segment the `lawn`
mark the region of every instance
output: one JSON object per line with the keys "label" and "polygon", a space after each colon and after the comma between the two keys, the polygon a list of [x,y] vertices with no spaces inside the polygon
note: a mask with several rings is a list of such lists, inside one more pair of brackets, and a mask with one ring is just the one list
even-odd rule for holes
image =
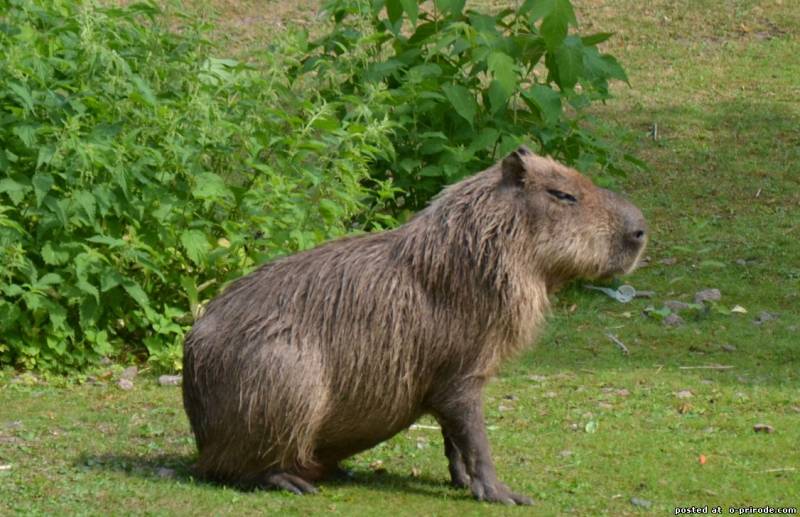
{"label": "lawn", "polygon": [[[644,210],[652,230],[646,265],[625,281],[654,295],[622,304],[578,284],[556,296],[552,318],[537,346],[506,366],[486,392],[487,423],[499,474],[512,488],[537,500],[533,508],[502,508],[472,501],[467,492],[450,488],[440,436],[430,419],[350,461],[352,480],[321,483],[318,496],[297,497],[277,492],[244,492],[197,482],[188,472],[195,450],[177,386],[160,386],[151,372],[140,372],[131,391],[116,386],[124,365],[106,365],[79,378],[43,380],[31,374],[0,373],[0,514],[257,514],[304,515],[309,513],[429,515],[674,513],[677,506],[729,507],[800,507],[800,169],[800,11],[793,0],[606,0],[575,0],[585,32],[616,31],[606,47],[626,66],[631,85],[616,84],[614,101],[594,109],[610,139],[647,162],[650,168],[619,180],[617,185]],[[232,53],[243,54],[281,26],[303,23],[314,28],[313,3],[226,1],[216,1]],[[666,300],[693,302],[696,291],[719,288],[721,300],[681,311],[682,324],[666,326],[658,312]],[[630,350],[626,355],[608,335],[613,335]],[[495,9],[504,4],[493,0],[482,4]]]}

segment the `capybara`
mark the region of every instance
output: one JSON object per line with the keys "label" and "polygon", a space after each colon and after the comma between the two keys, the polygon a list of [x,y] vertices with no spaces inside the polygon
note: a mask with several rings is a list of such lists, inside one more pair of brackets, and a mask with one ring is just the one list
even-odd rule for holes
{"label": "capybara", "polygon": [[571,279],[607,277],[632,271],[646,246],[646,227],[641,211],[618,195],[597,187],[576,171],[521,147],[497,164],[444,190],[430,205],[405,224],[393,230],[340,239],[264,265],[234,282],[210,303],[185,339],[183,397],[200,454],[194,470],[205,479],[242,486],[277,487],[299,494],[315,492],[314,481],[338,471],[340,461],[390,438],[428,413],[441,425],[452,483],[469,488],[476,499],[511,504],[530,504],[530,498],[514,493],[496,477],[485,428],[481,391],[503,360],[532,343],[548,309],[548,294]]}

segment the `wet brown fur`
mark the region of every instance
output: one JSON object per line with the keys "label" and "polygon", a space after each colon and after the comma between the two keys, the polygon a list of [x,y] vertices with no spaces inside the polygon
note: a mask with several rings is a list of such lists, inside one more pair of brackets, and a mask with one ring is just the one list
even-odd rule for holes
{"label": "wet brown fur", "polygon": [[[440,418],[466,398],[473,397],[504,360],[532,343],[548,309],[548,293],[575,277],[600,277],[632,270],[642,250],[625,244],[624,234],[644,221],[636,208],[615,195],[598,188],[574,170],[521,149],[498,164],[448,188],[414,219],[394,230],[341,239],[267,264],[233,283],[211,303],[184,341],[184,402],[200,452],[196,470],[206,478],[235,483],[258,483],[271,472],[289,472],[311,482],[334,470],[339,461],[392,437],[427,412]],[[578,200],[575,205],[553,197],[552,190],[568,192]]]}

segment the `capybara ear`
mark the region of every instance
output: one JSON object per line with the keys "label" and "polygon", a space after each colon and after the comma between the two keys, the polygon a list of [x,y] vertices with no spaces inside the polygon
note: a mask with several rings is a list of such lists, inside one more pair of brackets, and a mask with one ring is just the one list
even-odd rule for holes
{"label": "capybara ear", "polygon": [[502,176],[504,184],[512,186],[524,186],[527,169],[524,156],[532,155],[530,150],[525,146],[521,146],[507,156],[502,162]]}

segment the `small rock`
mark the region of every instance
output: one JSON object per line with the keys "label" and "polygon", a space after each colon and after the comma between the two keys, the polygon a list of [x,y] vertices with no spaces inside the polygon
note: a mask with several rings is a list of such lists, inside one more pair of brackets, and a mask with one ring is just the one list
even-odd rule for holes
{"label": "small rock", "polygon": [[769,434],[775,432],[774,428],[770,425],[762,423],[754,424],[753,428],[756,433],[760,432]]}
{"label": "small rock", "polygon": [[664,265],[669,266],[673,265],[677,263],[677,259],[674,257],[667,257],[660,260],[659,261],[660,264]]}
{"label": "small rock", "polygon": [[176,473],[175,469],[170,468],[166,467],[159,467],[156,473],[158,477],[168,479],[172,479],[176,477]]}
{"label": "small rock", "polygon": [[105,356],[100,359],[99,363],[104,366],[108,366],[108,365],[112,364],[112,360]]}
{"label": "small rock", "polygon": [[123,379],[132,381],[137,375],[138,373],[138,369],[136,366],[132,366],[127,368],[121,373],[120,378]]}
{"label": "small rock", "polygon": [[766,311],[762,311],[759,315],[754,321],[754,325],[761,325],[766,322],[772,320],[777,319],[780,315]]}
{"label": "small rock", "polygon": [[637,290],[634,296],[636,298],[643,298],[647,299],[652,298],[656,295],[655,291],[646,290],[642,291]]}
{"label": "small rock", "polygon": [[676,393],[676,397],[680,399],[687,399],[693,397],[693,393],[689,390],[682,390]]}
{"label": "small rock", "polygon": [[687,310],[691,307],[688,303],[676,300],[668,300],[664,302],[664,306],[669,309],[673,312],[677,313],[682,311]]}
{"label": "small rock", "polygon": [[665,326],[676,327],[680,326],[684,324],[684,320],[678,315],[673,313],[663,318],[662,322]]}
{"label": "small rock", "polygon": [[694,299],[695,303],[700,304],[706,302],[715,302],[721,300],[721,294],[720,290],[715,288],[701,290],[696,293]]}
{"label": "small rock", "polygon": [[635,506],[643,508],[650,508],[653,504],[648,500],[636,497],[632,497],[630,500],[630,503]]}
{"label": "small rock", "polygon": [[130,391],[134,388],[134,384],[130,379],[122,378],[117,382],[117,386],[121,389],[126,391]]}
{"label": "small rock", "polygon": [[181,384],[182,380],[182,375],[161,375],[158,379],[159,385],[164,386],[176,386]]}
{"label": "small rock", "polygon": [[734,352],[738,349],[733,345],[729,344],[724,344],[720,346],[722,350],[728,352]]}

